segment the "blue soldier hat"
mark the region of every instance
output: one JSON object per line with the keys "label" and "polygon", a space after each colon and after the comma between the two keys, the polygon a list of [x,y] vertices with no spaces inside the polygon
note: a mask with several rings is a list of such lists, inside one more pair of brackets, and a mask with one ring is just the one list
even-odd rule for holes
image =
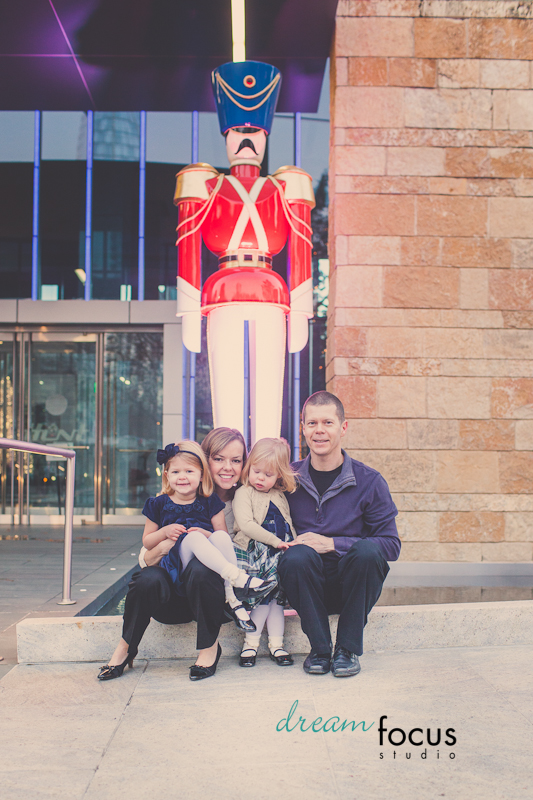
{"label": "blue soldier hat", "polygon": [[265,63],[252,61],[226,63],[215,69],[212,74],[212,82],[221,133],[225,134],[230,128],[251,126],[263,129],[269,135],[281,85],[281,72],[273,66]]}

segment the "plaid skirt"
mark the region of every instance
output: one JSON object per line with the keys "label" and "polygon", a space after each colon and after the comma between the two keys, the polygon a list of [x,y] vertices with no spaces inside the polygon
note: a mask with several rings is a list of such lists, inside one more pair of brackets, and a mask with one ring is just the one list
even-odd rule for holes
{"label": "plaid skirt", "polygon": [[[281,551],[278,549],[255,540],[251,539],[246,551],[234,545],[238,567],[247,572],[250,576],[259,578],[265,581],[278,581],[277,566]],[[254,591],[252,596],[242,599],[248,608],[253,608],[260,604],[267,603],[274,599],[285,600],[278,584],[273,588]],[[240,589],[234,588],[235,594],[239,598]]]}

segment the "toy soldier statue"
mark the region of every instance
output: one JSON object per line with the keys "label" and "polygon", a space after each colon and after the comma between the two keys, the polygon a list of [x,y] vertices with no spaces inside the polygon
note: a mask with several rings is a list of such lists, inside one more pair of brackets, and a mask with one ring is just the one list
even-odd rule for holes
{"label": "toy soldier statue", "polygon": [[[188,351],[201,352],[201,314],[207,315],[207,333],[214,425],[244,429],[244,322],[249,324],[251,442],[266,436],[280,436],[287,315],[289,352],[299,352],[308,342],[308,320],[313,316],[310,215],[315,204],[311,178],[305,171],[293,166],[280,167],[272,176],[260,177],[260,170],[280,88],[281,74],[274,66],[258,62],[226,63],[213,71],[212,78],[221,132],[226,137],[226,149],[231,169],[229,175],[222,174],[206,163],[192,164],[178,173],[175,202],[179,209],[178,240],[177,316],[182,316],[183,341]],[[272,270],[272,257],[283,249],[288,238],[290,242],[290,290],[280,276]],[[219,270],[201,286],[201,239],[219,259]]]}

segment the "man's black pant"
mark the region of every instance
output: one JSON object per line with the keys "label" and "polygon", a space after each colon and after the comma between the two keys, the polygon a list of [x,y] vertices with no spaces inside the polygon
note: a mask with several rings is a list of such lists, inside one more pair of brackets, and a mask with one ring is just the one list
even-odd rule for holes
{"label": "man's black pant", "polygon": [[303,631],[308,636],[313,652],[324,654],[331,651],[331,637],[328,614],[339,613],[337,644],[358,655],[363,654],[363,631],[369,613],[381,594],[383,583],[389,571],[389,566],[377,543],[369,539],[363,539],[355,542],[349,551],[343,556],[333,553],[320,555],[313,549],[305,545],[294,545],[283,553],[277,566],[281,584],[291,605],[299,614]]}
{"label": "man's black pant", "polygon": [[227,620],[224,616],[225,592],[222,578],[193,557],[182,574],[186,597],[176,594],[169,572],[158,566],[147,567],[132,576],[125,604],[123,630],[123,639],[130,645],[130,652],[137,648],[151,619],[167,624],[187,623],[193,620],[197,620],[197,649],[204,649],[213,645],[218,636],[221,624]]}

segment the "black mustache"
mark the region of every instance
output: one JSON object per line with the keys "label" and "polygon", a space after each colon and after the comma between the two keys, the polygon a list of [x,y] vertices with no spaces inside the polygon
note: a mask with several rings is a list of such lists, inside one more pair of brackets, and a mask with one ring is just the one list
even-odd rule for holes
{"label": "black mustache", "polygon": [[251,148],[257,156],[257,152],[253,143],[251,139],[245,138],[247,139],[243,139],[239,145],[238,149],[236,152],[237,155],[242,149],[247,148]]}

